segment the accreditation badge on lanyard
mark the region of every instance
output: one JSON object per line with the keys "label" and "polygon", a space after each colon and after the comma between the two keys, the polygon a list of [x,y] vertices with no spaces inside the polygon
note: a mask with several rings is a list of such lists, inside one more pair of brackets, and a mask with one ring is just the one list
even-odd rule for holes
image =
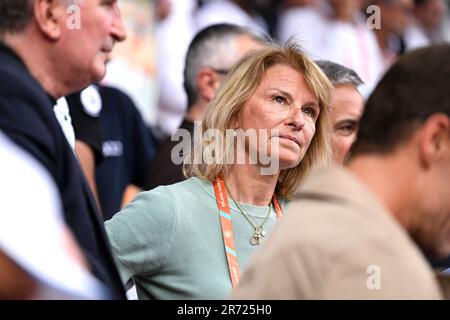
{"label": "accreditation badge on lanyard", "polygon": [[[233,288],[236,288],[240,278],[240,268],[237,256],[234,238],[230,207],[228,202],[225,184],[222,176],[218,176],[213,182],[216,200],[219,211],[221,224],[222,233],[229,271]],[[275,194],[273,195],[273,202],[277,219],[281,218],[284,215]]]}

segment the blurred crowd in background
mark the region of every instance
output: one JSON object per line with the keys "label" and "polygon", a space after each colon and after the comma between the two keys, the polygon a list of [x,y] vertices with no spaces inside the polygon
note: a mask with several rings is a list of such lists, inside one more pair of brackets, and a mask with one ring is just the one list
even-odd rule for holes
{"label": "blurred crowd in background", "polygon": [[252,28],[282,43],[291,38],[295,39],[314,60],[325,59],[339,63],[354,70],[360,75],[366,86],[360,89],[364,96],[368,96],[385,70],[393,63],[398,55],[415,48],[450,41],[450,19],[447,0],[237,0],[128,0],[120,3],[129,33],[127,41],[118,45],[104,82],[119,87],[132,96],[147,124],[152,127],[153,133],[158,140],[172,134],[180,124],[187,107],[187,98],[183,88],[183,72],[185,55],[189,44],[196,32],[210,24],[226,22]]}

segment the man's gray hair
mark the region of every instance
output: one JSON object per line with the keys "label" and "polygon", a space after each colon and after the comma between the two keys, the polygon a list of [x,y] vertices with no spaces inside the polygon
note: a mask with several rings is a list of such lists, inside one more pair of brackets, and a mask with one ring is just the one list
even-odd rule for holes
{"label": "man's gray hair", "polygon": [[326,74],[333,86],[349,84],[358,87],[364,83],[357,73],[353,70],[336,63],[329,61],[324,60],[320,60],[315,62],[322,70]]}
{"label": "man's gray hair", "polygon": [[247,36],[262,44],[269,41],[261,35],[246,28],[235,25],[222,23],[224,24],[216,24],[205,28],[198,32],[192,41],[188,49],[185,61],[184,76],[184,86],[188,99],[188,108],[198,99],[198,90],[196,81],[197,75],[201,68],[209,67],[218,71],[226,72],[237,62],[240,57],[233,41],[235,37],[243,35]]}

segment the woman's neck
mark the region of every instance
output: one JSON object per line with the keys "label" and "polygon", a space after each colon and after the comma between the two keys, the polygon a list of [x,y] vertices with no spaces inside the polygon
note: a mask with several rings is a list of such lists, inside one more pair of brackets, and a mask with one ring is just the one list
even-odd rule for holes
{"label": "woman's neck", "polygon": [[275,190],[279,174],[273,175],[261,175],[260,168],[259,166],[251,165],[234,165],[224,178],[228,191],[233,199],[240,202],[260,206],[266,206],[270,204]]}

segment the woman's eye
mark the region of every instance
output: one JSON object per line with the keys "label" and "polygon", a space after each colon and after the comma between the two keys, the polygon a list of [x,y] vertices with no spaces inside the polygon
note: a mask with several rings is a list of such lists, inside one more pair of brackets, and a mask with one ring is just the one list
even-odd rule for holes
{"label": "woman's eye", "polygon": [[287,102],[285,98],[282,96],[276,96],[272,99],[276,102],[281,104],[285,104]]}
{"label": "woman's eye", "polygon": [[308,116],[314,118],[316,117],[316,110],[314,108],[310,107],[307,107],[303,109],[303,112]]}

